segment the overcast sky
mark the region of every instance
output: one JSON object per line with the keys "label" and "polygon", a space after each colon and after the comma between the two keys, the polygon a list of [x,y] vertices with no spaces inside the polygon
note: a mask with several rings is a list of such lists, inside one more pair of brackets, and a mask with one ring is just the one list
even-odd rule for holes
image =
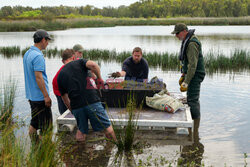
{"label": "overcast sky", "polygon": [[100,8],[104,7],[109,6],[117,7],[121,5],[125,5],[127,6],[139,0],[0,0],[0,7],[7,6],[15,6],[19,5],[24,6],[30,6],[34,8],[40,7],[43,6],[58,6],[62,5],[67,6],[84,6],[88,4]]}

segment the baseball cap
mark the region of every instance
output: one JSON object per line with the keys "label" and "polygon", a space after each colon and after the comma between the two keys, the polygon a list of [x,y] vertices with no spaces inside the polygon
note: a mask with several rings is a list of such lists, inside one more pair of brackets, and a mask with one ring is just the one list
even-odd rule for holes
{"label": "baseball cap", "polygon": [[175,34],[180,32],[184,30],[188,30],[187,26],[183,23],[177,23],[175,26],[173,33],[172,31],[171,34]]}
{"label": "baseball cap", "polygon": [[33,38],[45,38],[51,40],[51,38],[49,34],[44,30],[40,29],[41,30],[38,30],[34,33]]}
{"label": "baseball cap", "polygon": [[76,51],[80,52],[84,52],[84,50],[82,46],[83,45],[77,44],[73,46],[73,50]]}

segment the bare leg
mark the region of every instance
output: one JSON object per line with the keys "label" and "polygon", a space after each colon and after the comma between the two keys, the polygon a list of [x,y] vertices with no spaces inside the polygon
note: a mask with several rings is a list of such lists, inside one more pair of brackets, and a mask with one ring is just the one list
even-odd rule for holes
{"label": "bare leg", "polygon": [[109,126],[109,127],[104,130],[104,132],[107,138],[110,139],[114,139],[112,140],[117,141],[114,131],[111,124],[110,126]]}
{"label": "bare leg", "polygon": [[86,136],[87,135],[83,133],[78,129],[76,133],[76,139],[77,141],[81,141],[81,142],[85,141]]}
{"label": "bare leg", "polygon": [[36,129],[32,126],[30,124],[29,131],[29,135],[32,142],[37,142],[38,138],[37,129]]}

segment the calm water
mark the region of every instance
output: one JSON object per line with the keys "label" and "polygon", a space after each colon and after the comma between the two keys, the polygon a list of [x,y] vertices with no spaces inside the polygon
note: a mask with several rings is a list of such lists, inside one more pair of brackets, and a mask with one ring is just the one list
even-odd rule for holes
{"label": "calm water", "polygon": [[[200,132],[200,141],[204,146],[203,161],[206,165],[221,166],[225,164],[233,166],[241,166],[244,162],[243,153],[248,153],[250,156],[250,132],[248,129],[250,126],[250,77],[249,72],[241,73],[224,73],[214,74],[210,76],[207,75],[202,85],[200,101],[201,101],[201,112],[202,114]],[[146,52],[155,51],[159,51],[178,52],[181,43],[170,34],[174,26],[132,26],[130,27],[95,28],[77,29],[73,29],[62,31],[55,31],[51,32],[54,36],[54,41],[48,45],[51,48],[57,47],[60,49],[70,48],[76,43],[80,43],[87,49],[97,48],[102,49],[115,49],[118,51],[130,51],[136,46],[141,46]],[[250,50],[250,26],[194,26],[196,33],[201,40],[205,54],[211,50],[228,54],[235,49],[245,49]],[[21,56],[8,59],[4,58],[0,54],[0,68],[1,84],[8,79],[10,75],[14,78],[18,80],[17,91],[17,95],[15,103],[14,113],[28,123],[30,119],[30,109],[27,101],[25,98],[23,68]],[[12,46],[16,45],[22,48],[27,47],[33,44],[32,38],[33,32],[12,32],[6,33],[0,32],[0,46]],[[179,91],[178,80],[181,74],[177,71],[161,71],[163,70],[151,67],[149,77],[157,76],[163,79],[170,91]],[[52,91],[52,87],[51,82],[55,74],[62,64],[60,58],[46,59],[47,73],[49,79],[50,89],[50,93],[53,103],[52,107],[54,119],[59,115],[57,108],[56,99]],[[153,144],[145,154],[135,156],[136,162],[144,156],[151,154],[155,156],[166,155],[172,154],[168,150],[178,150],[179,146],[169,146],[162,143]],[[121,69],[121,64],[113,63],[102,63],[100,64],[103,78],[107,80],[107,74]],[[23,129],[25,134],[27,129]]]}

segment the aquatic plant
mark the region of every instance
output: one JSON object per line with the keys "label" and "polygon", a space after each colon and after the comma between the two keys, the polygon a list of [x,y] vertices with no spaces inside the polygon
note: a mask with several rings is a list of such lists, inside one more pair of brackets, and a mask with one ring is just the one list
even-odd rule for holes
{"label": "aquatic plant", "polygon": [[[236,49],[236,50],[231,51],[229,57],[222,53],[213,52],[213,51],[204,54],[204,62],[207,72],[210,73],[225,71],[235,71],[250,70],[250,50],[240,50]],[[166,52],[162,53],[156,52],[144,52],[143,57],[147,60],[150,67],[158,67],[164,70],[179,70],[180,62],[178,57],[178,53],[170,53]],[[122,63],[125,59],[131,56],[131,52],[124,51],[122,52],[116,52],[115,50],[89,49],[90,50],[85,50],[83,54],[83,58],[94,60],[100,62],[102,61],[107,62],[112,62],[114,61]],[[56,57],[60,57],[63,49],[59,50],[55,47],[55,48],[46,49],[44,52],[45,57],[52,58]],[[14,52],[8,52],[11,54],[7,57],[11,57],[17,53],[21,54],[20,51]],[[22,56],[30,48],[28,47],[21,50]],[[12,47],[8,47],[14,50],[15,50],[16,46]],[[19,48],[21,47],[16,47]]]}
{"label": "aquatic plant", "polygon": [[212,17],[187,17],[165,18],[147,18],[149,19],[143,18],[116,18],[97,16],[72,16],[63,15],[58,17],[57,19],[49,14],[45,14],[47,15],[42,15],[38,17],[33,17],[37,19],[31,19],[29,18],[25,19],[25,17],[21,17],[11,18],[14,20],[0,21],[0,31],[4,32],[19,31],[34,31],[38,29],[55,30],[61,30],[69,28],[73,28],[96,27],[111,27],[117,26],[140,25],[173,25],[177,23],[181,22],[185,23],[189,25],[250,25],[250,17]]}
{"label": "aquatic plant", "polygon": [[16,91],[16,86],[17,82],[14,80],[10,78],[8,82],[2,86],[4,87],[0,89],[1,94],[0,95],[0,121],[2,125],[2,126],[7,124],[11,123],[13,119],[12,117],[14,104],[14,100]]}
{"label": "aquatic plant", "polygon": [[0,49],[0,53],[4,55],[3,56],[7,58],[11,58],[11,57],[20,55],[20,47],[18,46],[8,46],[4,47],[1,47]]}
{"label": "aquatic plant", "polygon": [[123,152],[123,151],[127,152],[132,150],[135,145],[135,134],[137,125],[137,121],[139,117],[139,111],[136,111],[137,104],[134,96],[131,92],[130,94],[127,98],[126,113],[126,119],[127,121],[124,126],[118,126],[123,124],[122,123],[118,123],[116,124],[111,118],[111,122],[116,135],[117,140],[115,143],[118,149],[118,152]]}

